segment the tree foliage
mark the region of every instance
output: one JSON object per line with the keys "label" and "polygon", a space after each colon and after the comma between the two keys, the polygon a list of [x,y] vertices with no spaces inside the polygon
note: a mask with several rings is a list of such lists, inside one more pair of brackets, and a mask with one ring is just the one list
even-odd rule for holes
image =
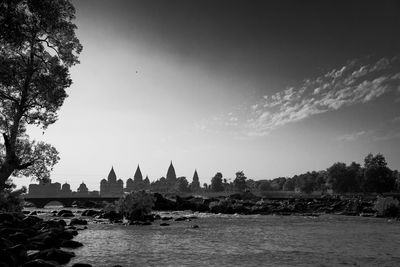
{"label": "tree foliage", "polygon": [[31,0],[1,0],[0,5],[0,117],[0,130],[3,136],[4,142],[1,147],[0,172],[0,189],[4,188],[7,179],[13,174],[21,174],[35,177],[41,179],[48,177],[52,167],[58,160],[57,151],[48,144],[31,142],[26,134],[26,128],[28,124],[39,126],[45,129],[57,120],[57,113],[67,95],[66,90],[71,84],[69,68],[78,63],[78,55],[83,49],[75,34],[76,25],[71,22],[75,19],[75,10],[72,4],[67,0],[43,0],[39,1]]}
{"label": "tree foliage", "polygon": [[219,192],[224,191],[224,189],[222,179],[223,178],[222,173],[219,172],[215,174],[215,175],[211,180],[211,190],[214,192]]}
{"label": "tree foliage", "polygon": [[378,154],[375,156],[368,154],[364,161],[364,178],[362,186],[365,192],[379,192],[377,193],[386,192],[394,191],[396,179],[394,173],[387,166],[386,160],[382,154]]}
{"label": "tree foliage", "polygon": [[236,177],[234,181],[233,181],[235,189],[240,192],[244,192],[247,187],[246,182],[247,177],[245,175],[243,171],[239,171],[237,172],[236,173]]}
{"label": "tree foliage", "polygon": [[360,192],[360,180],[359,178],[362,172],[360,165],[354,162],[349,166],[344,163],[339,162],[334,164],[330,167],[327,170],[328,177],[328,181],[331,185],[334,192],[340,193],[353,192]]}
{"label": "tree foliage", "polygon": [[154,205],[155,200],[153,195],[142,190],[138,191],[132,192],[123,196],[118,202],[117,207],[117,211],[123,215],[126,218],[131,221],[140,220],[144,220],[146,215],[150,214]]}

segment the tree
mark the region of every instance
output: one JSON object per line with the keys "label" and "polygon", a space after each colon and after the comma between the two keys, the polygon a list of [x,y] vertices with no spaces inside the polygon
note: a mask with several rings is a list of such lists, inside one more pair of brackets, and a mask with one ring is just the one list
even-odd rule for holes
{"label": "tree", "polygon": [[272,190],[271,183],[269,180],[260,180],[262,181],[258,181],[258,189],[261,191],[270,191]]}
{"label": "tree", "polygon": [[223,177],[221,173],[219,172],[215,174],[215,175],[211,180],[211,190],[215,192],[220,192],[224,190],[224,188],[222,182],[222,177]]}
{"label": "tree", "polygon": [[333,165],[327,169],[328,181],[332,186],[333,191],[338,193],[355,192],[359,192],[359,182],[358,178],[360,170],[360,165],[354,162],[350,166],[346,166],[346,164],[338,162]]}
{"label": "tree", "polygon": [[0,148],[0,190],[5,189],[7,179],[12,175],[22,175],[34,177],[38,179],[48,179],[52,166],[58,162],[58,152],[51,146],[41,142],[30,141],[26,133],[26,125],[35,125],[45,129],[57,120],[57,113],[67,95],[65,89],[71,85],[69,68],[78,63],[78,55],[83,49],[75,34],[76,25],[71,22],[75,19],[75,10],[72,4],[67,0],[54,1],[50,0],[33,1],[29,0],[0,1],[0,101],[0,128],[4,141]]}
{"label": "tree", "polygon": [[187,177],[178,177],[176,183],[176,187],[179,192],[188,192],[189,190],[189,184],[186,178]]}
{"label": "tree", "polygon": [[140,191],[132,192],[121,197],[118,202],[117,207],[118,212],[122,214],[126,218],[131,221],[140,220],[145,220],[146,215],[150,214],[154,205],[155,200],[153,194],[145,192],[144,189]]}
{"label": "tree", "polygon": [[237,172],[236,173],[236,177],[233,183],[234,183],[234,186],[237,191],[242,192],[247,188],[246,181],[247,177],[244,175],[243,171],[239,171]]}
{"label": "tree", "polygon": [[386,160],[382,154],[378,154],[375,156],[368,154],[364,161],[364,179],[362,187],[365,192],[376,192],[380,193],[393,191],[395,188],[395,177],[392,172],[387,166]]}
{"label": "tree", "polygon": [[283,186],[283,190],[286,191],[294,191],[295,189],[295,184],[293,179],[291,178],[287,178]]}

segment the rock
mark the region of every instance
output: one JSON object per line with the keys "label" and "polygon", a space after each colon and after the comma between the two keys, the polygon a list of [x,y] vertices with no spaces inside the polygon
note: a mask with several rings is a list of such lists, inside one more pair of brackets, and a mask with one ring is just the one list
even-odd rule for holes
{"label": "rock", "polygon": [[37,211],[33,211],[28,215],[32,216],[36,215],[35,216],[37,215]]}
{"label": "rock", "polygon": [[73,215],[73,214],[71,210],[60,210],[57,214],[57,216],[63,216],[65,214],[69,214]]}
{"label": "rock", "polygon": [[151,225],[152,223],[147,221],[143,222],[144,221],[133,221],[129,222],[129,225]]}
{"label": "rock", "polygon": [[174,218],[172,217],[162,217],[161,220],[164,221],[171,220]]}
{"label": "rock", "polygon": [[73,248],[82,247],[83,245],[83,244],[77,241],[71,240],[64,240],[62,241],[60,246],[62,247],[69,248]]}
{"label": "rock", "polygon": [[58,221],[60,225],[64,226],[65,227],[67,225],[65,221],[62,219]]}
{"label": "rock", "polygon": [[74,214],[70,213],[65,213],[60,216],[66,218],[73,217],[74,217]]}
{"label": "rock", "polygon": [[70,225],[87,225],[88,223],[88,221],[84,219],[74,218],[72,219],[71,220]]}
{"label": "rock", "polygon": [[32,226],[38,223],[43,221],[44,220],[40,218],[35,216],[29,216],[25,217],[22,221],[25,225],[30,226]]}
{"label": "rock", "polygon": [[174,220],[175,221],[186,221],[188,218],[184,216],[183,217],[179,217]]}
{"label": "rock", "polygon": [[29,237],[25,234],[20,232],[19,232],[9,235],[8,240],[9,240],[15,244],[22,244],[26,243],[26,242],[28,238]]}
{"label": "rock", "polygon": [[169,226],[171,224],[165,223],[161,223],[160,226]]}
{"label": "rock", "polygon": [[65,264],[69,262],[71,258],[75,256],[75,253],[52,248],[52,249],[43,250],[33,254],[30,256],[32,260],[39,259],[41,259],[47,261],[54,261],[60,264]]}
{"label": "rock", "polygon": [[76,263],[71,266],[73,267],[92,267],[92,265],[83,263]]}
{"label": "rock", "polygon": [[191,228],[196,229],[200,227],[197,225],[192,225]]}
{"label": "rock", "polygon": [[15,217],[10,213],[0,213],[0,223],[4,223],[6,222],[13,223],[15,221]]}
{"label": "rock", "polygon": [[57,267],[59,266],[56,262],[50,261],[46,261],[41,259],[37,259],[28,262],[22,265],[22,267]]}
{"label": "rock", "polygon": [[84,210],[81,215],[82,216],[87,216],[92,217],[100,214],[100,212],[95,210],[89,209],[88,210]]}

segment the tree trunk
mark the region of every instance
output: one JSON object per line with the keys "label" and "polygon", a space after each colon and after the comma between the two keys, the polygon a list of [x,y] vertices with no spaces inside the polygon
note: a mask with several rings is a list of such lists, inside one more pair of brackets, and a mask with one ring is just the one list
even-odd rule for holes
{"label": "tree trunk", "polygon": [[15,169],[15,164],[6,160],[2,165],[0,168],[0,191],[4,190],[6,186],[6,182],[11,175]]}

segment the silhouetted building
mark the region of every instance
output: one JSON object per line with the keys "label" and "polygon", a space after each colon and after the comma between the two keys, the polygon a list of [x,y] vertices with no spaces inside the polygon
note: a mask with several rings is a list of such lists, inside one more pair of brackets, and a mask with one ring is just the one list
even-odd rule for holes
{"label": "silhouetted building", "polygon": [[112,168],[108,176],[107,180],[105,179],[101,180],[100,187],[100,195],[103,196],[110,196],[112,197],[117,196],[117,197],[122,195],[123,193],[123,181],[119,178],[118,181],[114,170],[112,166]]}
{"label": "silhouetted building", "polygon": [[167,186],[173,188],[175,186],[177,178],[176,175],[174,167],[171,160],[171,162],[167,172],[166,179]]}
{"label": "silhouetted building", "polygon": [[196,169],[193,176],[192,183],[190,185],[190,189],[192,192],[196,192],[201,190],[198,174]]}
{"label": "silhouetted building", "polygon": [[70,195],[72,192],[72,191],[69,184],[68,183],[64,183],[62,186],[61,190],[61,194],[64,196]]}
{"label": "silhouetted building", "polygon": [[28,193],[33,196],[44,196],[42,197],[51,196],[59,196],[61,193],[61,184],[57,182],[55,183],[51,183],[51,179],[49,182],[44,182],[40,181],[39,184],[30,184]]}
{"label": "silhouetted building", "polygon": [[84,185],[86,184],[82,182],[78,188],[77,190],[77,194],[82,195],[87,195],[89,191],[86,185]]}

